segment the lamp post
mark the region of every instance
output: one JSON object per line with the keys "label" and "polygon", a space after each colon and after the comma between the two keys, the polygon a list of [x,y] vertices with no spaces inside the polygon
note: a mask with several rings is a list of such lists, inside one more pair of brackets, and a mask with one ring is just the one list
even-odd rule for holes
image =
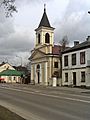
{"label": "lamp post", "polygon": [[20,58],[21,62],[21,67],[22,65],[22,57],[16,55],[16,57]]}

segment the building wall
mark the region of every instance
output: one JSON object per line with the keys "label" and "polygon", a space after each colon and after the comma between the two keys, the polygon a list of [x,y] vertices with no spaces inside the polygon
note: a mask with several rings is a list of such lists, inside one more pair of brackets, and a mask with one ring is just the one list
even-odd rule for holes
{"label": "building wall", "polygon": [[[34,81],[36,85],[37,83],[38,85],[38,72],[39,72],[39,84],[43,85],[46,84],[46,61],[45,63],[43,62],[41,63],[37,63],[32,65],[31,70],[31,81]],[[37,69],[37,65],[40,65],[40,70],[39,71]]]}
{"label": "building wall", "polygon": [[[90,54],[88,49],[84,49],[84,50],[81,50],[77,51],[64,54],[63,53],[62,60],[62,69],[73,69],[77,68],[86,67],[87,65],[87,60],[90,60],[89,56],[88,58],[89,54]],[[80,52],[84,52],[85,51],[85,59],[86,63],[84,64],[80,64]],[[77,57],[76,58],[76,65],[72,65],[72,56],[71,58],[72,54],[74,54],[75,52]],[[68,55],[68,66],[65,67],[64,64],[64,56],[65,56]]]}
{"label": "building wall", "polygon": [[[85,81],[87,82],[81,82],[81,72],[85,71],[86,76],[87,74],[87,70],[85,69],[74,69],[72,70],[65,70],[61,73],[63,74],[62,77],[62,84],[65,85],[69,85],[67,86],[72,85],[73,85],[73,72],[76,72],[76,86],[83,86],[83,85],[87,86],[88,84],[86,83],[89,83],[90,85],[90,83],[87,78],[87,76]],[[65,73],[68,73],[68,82],[65,82]]]}
{"label": "building wall", "polygon": [[[73,72],[76,72],[76,86],[80,86],[85,85],[86,86],[90,86],[90,48],[86,49],[80,50],[77,51],[64,54],[63,53],[62,60],[62,84],[65,85],[73,85]],[[84,52],[85,50],[85,64],[80,64],[80,52]],[[76,65],[72,65],[72,57],[71,57],[75,52],[77,57],[76,58]],[[68,66],[65,67],[64,64],[64,56],[67,55],[68,55]],[[85,72],[85,82],[81,82],[81,72]],[[65,73],[68,73],[68,82],[65,82]]]}
{"label": "building wall", "polygon": [[[37,59],[37,60],[32,62],[31,69],[31,81],[34,81],[37,85],[38,83],[38,76],[37,71],[38,73],[37,69],[37,65],[40,65],[40,72],[39,70],[40,74],[40,83],[38,84],[45,85],[52,85],[52,76],[54,72],[59,70],[60,68],[60,64],[59,59],[58,57],[51,57],[47,56],[47,57],[41,59]],[[59,68],[54,68],[54,62],[58,62],[58,66]]]}
{"label": "building wall", "polygon": [[2,76],[0,77],[5,79],[3,80],[7,83],[18,83],[16,82],[20,83],[21,81],[21,77],[19,76]]}

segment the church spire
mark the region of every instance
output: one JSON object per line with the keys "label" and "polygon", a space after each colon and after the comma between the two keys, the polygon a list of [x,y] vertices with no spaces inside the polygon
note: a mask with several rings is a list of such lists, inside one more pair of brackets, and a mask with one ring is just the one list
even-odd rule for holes
{"label": "church spire", "polygon": [[51,28],[51,26],[46,13],[46,4],[44,4],[44,12],[42,18],[38,27],[38,28],[42,26],[44,27],[48,27]]}

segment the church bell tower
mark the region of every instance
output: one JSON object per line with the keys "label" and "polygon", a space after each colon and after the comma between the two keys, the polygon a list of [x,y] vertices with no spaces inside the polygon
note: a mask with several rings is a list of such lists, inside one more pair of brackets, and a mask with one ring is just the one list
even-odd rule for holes
{"label": "church bell tower", "polygon": [[46,13],[46,5],[44,5],[44,12],[39,25],[37,29],[35,29],[36,33],[36,38],[35,47],[36,49],[46,45],[47,46],[53,46],[54,40],[54,28],[52,27],[51,26]]}

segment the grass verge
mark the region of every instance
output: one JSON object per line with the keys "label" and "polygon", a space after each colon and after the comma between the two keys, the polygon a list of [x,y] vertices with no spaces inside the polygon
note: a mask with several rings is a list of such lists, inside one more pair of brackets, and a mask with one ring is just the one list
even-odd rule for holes
{"label": "grass verge", "polygon": [[0,120],[25,120],[25,119],[14,113],[2,106],[0,106]]}

